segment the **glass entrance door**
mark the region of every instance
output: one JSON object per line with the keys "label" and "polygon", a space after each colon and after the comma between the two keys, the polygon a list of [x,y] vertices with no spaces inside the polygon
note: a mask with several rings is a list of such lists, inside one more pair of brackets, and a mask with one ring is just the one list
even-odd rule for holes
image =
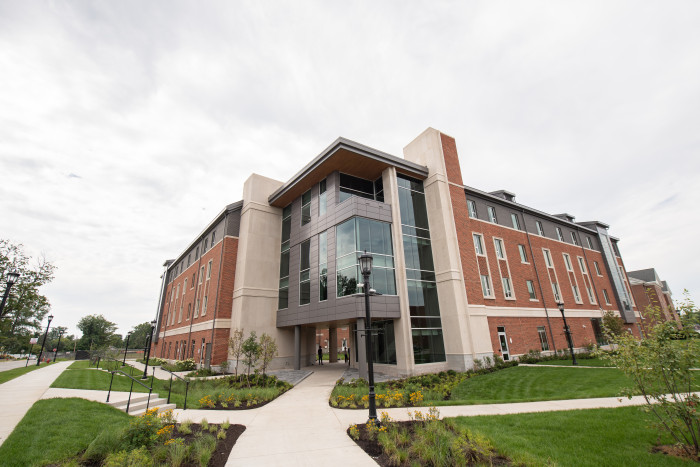
{"label": "glass entrance door", "polygon": [[508,343],[506,335],[504,326],[498,326],[497,328],[499,341],[501,349],[502,357],[505,361],[509,361],[509,354]]}

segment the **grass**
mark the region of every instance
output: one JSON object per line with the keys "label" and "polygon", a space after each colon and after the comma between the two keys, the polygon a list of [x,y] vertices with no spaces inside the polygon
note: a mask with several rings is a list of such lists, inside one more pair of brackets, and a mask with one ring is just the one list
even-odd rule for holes
{"label": "grass", "polygon": [[[269,400],[273,399],[283,392],[277,388],[252,388],[232,389],[228,387],[226,380],[212,379],[212,380],[191,381],[187,398],[187,407],[194,409],[201,407],[200,400],[207,395],[214,396],[223,392],[227,394],[234,394],[239,400],[250,394],[259,400]],[[88,361],[80,361],[74,363],[55,380],[51,387],[60,388],[99,390],[107,390],[110,384],[111,374],[105,371],[88,368]],[[183,408],[185,399],[185,383],[173,378],[170,402],[175,403],[178,408]],[[132,384],[131,378],[116,373],[112,382],[112,391],[129,391]],[[170,384],[170,380],[163,380],[155,378],[153,382],[153,392],[159,394],[160,397],[167,397]],[[149,390],[137,383],[133,383],[133,392],[147,393]],[[142,372],[134,371],[134,377],[150,387],[151,381],[150,375],[147,380],[140,380],[139,376]],[[124,370],[129,372],[132,367],[126,366]]]}
{"label": "grass", "polygon": [[[32,365],[32,361],[30,361],[30,365],[23,367],[7,370],[0,372],[0,384],[4,383],[13,379],[40,368],[43,368],[47,366],[47,364],[43,364],[40,366],[36,366],[36,360]],[[53,365],[53,362],[48,364],[49,365]]]}
{"label": "grass", "polygon": [[0,447],[0,463],[4,466],[35,466],[58,462],[85,449],[100,431],[106,426],[124,426],[128,424],[129,416],[118,410],[100,403],[74,398],[66,399],[50,399],[37,401],[27,413],[4,443]]}
{"label": "grass", "polygon": [[[611,362],[597,358],[593,358],[591,359],[578,359],[577,361],[579,366],[607,367],[611,367],[613,366]],[[538,362],[537,365],[545,365],[568,366],[572,366],[572,359],[564,359],[560,360],[553,360]]]}
{"label": "grass", "polygon": [[[591,466],[639,466],[643,465],[666,466],[691,466],[697,464],[660,454],[650,454],[650,448],[656,444],[659,433],[648,425],[653,419],[636,406],[623,408],[582,410],[497,416],[457,417],[455,420],[459,426],[487,436],[501,453],[516,461],[529,465]],[[663,435],[660,444],[672,444],[671,438]]]}
{"label": "grass", "polygon": [[450,402],[464,404],[483,404],[494,403],[605,397],[617,396],[623,387],[631,386],[631,381],[620,371],[615,369],[530,367],[513,367],[496,372],[471,378],[458,385],[452,393]]}

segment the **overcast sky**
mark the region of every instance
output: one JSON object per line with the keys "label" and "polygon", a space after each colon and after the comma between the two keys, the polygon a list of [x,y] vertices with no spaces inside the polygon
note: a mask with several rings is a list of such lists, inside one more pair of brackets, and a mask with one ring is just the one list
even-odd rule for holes
{"label": "overcast sky", "polygon": [[571,212],[578,221],[599,220],[609,224],[611,234],[621,239],[620,246],[627,270],[655,267],[678,298],[685,287],[700,299],[700,217],[700,2],[627,2],[176,2],[172,1],[32,2],[0,0],[0,237],[23,243],[30,254],[44,253],[58,267],[54,282],[43,290],[51,300],[55,324],[74,328],[81,316],[97,312],[118,324],[120,334],[156,315],[163,261],[176,256],[225,205],[241,199],[243,182],[252,172],[286,181],[340,135],[400,157],[403,147],[430,125],[456,138],[465,184],[488,191],[506,189],[517,194],[516,201],[550,213]]}

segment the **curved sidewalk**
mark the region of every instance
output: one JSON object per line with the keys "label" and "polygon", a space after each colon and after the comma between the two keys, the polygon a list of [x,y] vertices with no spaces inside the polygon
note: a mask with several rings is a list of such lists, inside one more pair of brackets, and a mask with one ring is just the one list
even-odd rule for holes
{"label": "curved sidewalk", "polygon": [[0,385],[0,445],[4,442],[26,413],[37,400],[41,399],[55,379],[73,362],[69,361],[64,361],[32,371]]}

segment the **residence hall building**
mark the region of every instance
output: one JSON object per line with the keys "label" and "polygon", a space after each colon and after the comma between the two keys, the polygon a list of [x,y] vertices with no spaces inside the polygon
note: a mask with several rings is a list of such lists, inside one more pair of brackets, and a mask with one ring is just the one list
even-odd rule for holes
{"label": "residence hall building", "polygon": [[406,375],[450,369],[464,370],[472,367],[475,359],[496,355],[509,359],[531,350],[552,351],[567,347],[557,300],[563,300],[576,348],[602,340],[600,325],[604,309],[619,313],[629,330],[638,336],[638,313],[617,243],[602,221],[578,222],[569,214],[551,215],[517,203],[514,194],[504,191],[488,193],[464,185],[454,139],[430,127],[404,148],[403,159],[345,139],[339,138],[285,184],[253,173],[245,182],[241,201],[227,206],[175,260],[166,262],[152,355],[172,359],[193,358],[199,363],[217,365],[227,358],[227,340],[233,328],[269,334],[276,339],[280,353],[271,365],[276,368],[299,368],[315,361],[318,329],[329,329],[329,342],[338,342],[337,329],[348,326],[351,364],[366,373],[364,305],[358,259],[365,250],[374,256],[371,287],[381,294],[371,297],[372,327],[378,330],[374,349],[377,372]]}
{"label": "residence hall building", "polygon": [[[641,315],[643,328],[653,324],[658,321],[664,322],[671,321],[681,324],[680,317],[675,309],[672,299],[672,293],[666,281],[660,279],[659,275],[654,268],[635,270],[628,273],[632,294],[638,306]],[[646,307],[652,307],[655,312],[651,312]]]}

